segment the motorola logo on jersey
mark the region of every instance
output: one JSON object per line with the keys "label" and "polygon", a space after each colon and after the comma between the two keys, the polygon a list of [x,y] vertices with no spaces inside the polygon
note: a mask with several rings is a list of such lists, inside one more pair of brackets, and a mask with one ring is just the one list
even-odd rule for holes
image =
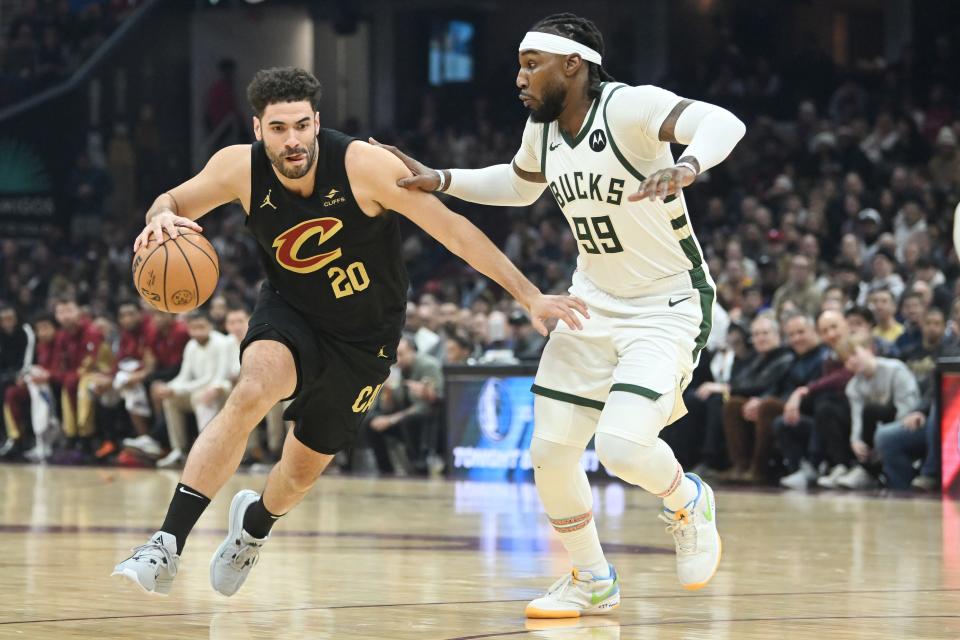
{"label": "motorola logo on jersey", "polygon": [[595,152],[599,152],[605,149],[607,142],[606,136],[603,130],[597,129],[592,132],[589,136],[589,144],[591,149]]}
{"label": "motorola logo on jersey", "polygon": [[339,231],[343,225],[342,221],[336,218],[324,217],[305,221],[289,229],[275,238],[272,245],[276,250],[276,259],[279,264],[289,271],[304,274],[316,271],[340,257],[342,253],[340,248],[327,252],[305,257],[301,256],[301,249],[308,240],[317,236],[317,245],[321,246]]}

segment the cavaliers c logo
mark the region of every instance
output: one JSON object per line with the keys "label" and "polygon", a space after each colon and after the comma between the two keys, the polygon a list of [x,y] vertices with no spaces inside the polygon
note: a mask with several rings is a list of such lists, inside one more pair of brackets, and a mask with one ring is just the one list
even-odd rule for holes
{"label": "cavaliers c logo", "polygon": [[340,248],[328,252],[305,258],[298,257],[301,247],[313,236],[319,235],[318,245],[321,245],[338,232],[343,225],[341,220],[329,217],[324,217],[305,221],[291,228],[275,238],[272,245],[276,250],[276,259],[278,263],[288,270],[299,273],[310,273],[318,270],[341,256],[342,252]]}

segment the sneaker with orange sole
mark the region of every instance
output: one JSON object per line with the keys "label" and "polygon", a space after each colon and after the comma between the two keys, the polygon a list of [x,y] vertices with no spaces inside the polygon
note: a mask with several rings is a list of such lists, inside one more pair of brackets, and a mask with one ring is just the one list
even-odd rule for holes
{"label": "sneaker with orange sole", "polygon": [[686,474],[698,487],[697,496],[683,508],[675,511],[664,508],[659,518],[668,524],[666,531],[674,537],[677,559],[677,575],[682,586],[689,590],[697,590],[707,585],[718,569],[722,553],[721,541],[717,529],[716,505],[713,490],[694,473]]}
{"label": "sneaker with orange sole", "polygon": [[526,617],[540,619],[576,618],[587,615],[602,615],[611,613],[620,605],[620,593],[618,576],[612,565],[608,565],[609,573],[604,577],[594,577],[590,572],[573,570],[558,580],[550,587],[545,595],[530,602],[525,609]]}

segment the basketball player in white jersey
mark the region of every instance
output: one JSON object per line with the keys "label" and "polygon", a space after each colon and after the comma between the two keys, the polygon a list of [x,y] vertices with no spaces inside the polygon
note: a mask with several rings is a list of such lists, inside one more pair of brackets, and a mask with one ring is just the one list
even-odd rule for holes
{"label": "basketball player in white jersey", "polygon": [[[560,323],[549,338],[535,381],[535,431],[531,447],[537,488],[548,516],[569,554],[574,569],[526,607],[528,617],[559,618],[611,612],[620,602],[618,575],[604,557],[593,520],[591,491],[579,459],[592,436],[606,470],[664,499],[662,516],[675,540],[678,579],[687,590],[704,587],[715,573],[722,555],[713,492],[698,476],[684,472],[658,432],[686,412],[681,396],[709,335],[715,288],[693,232],[681,189],[726,158],[745,133],[745,125],[726,109],[686,99],[654,86],[630,86],[614,82],[602,67],[603,39],[593,22],[567,13],[546,18],[532,27],[519,46],[520,70],[516,81],[522,102],[531,112],[514,162],[475,170],[432,170],[390,147],[415,174],[398,182],[406,188],[444,192],[468,201],[493,205],[520,206],[531,204],[549,187],[579,243],[579,259],[570,291],[588,303],[590,317],[577,333]],[[672,158],[669,142],[688,145],[678,162]]]}

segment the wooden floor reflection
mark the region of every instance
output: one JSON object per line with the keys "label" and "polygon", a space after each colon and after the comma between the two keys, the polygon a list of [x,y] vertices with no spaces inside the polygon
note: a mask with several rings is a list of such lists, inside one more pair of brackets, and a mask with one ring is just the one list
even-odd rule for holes
{"label": "wooden floor reflection", "polygon": [[208,585],[207,562],[223,533],[231,494],[242,487],[260,488],[263,476],[236,476],[203,517],[189,543],[171,596],[162,599],[137,593],[108,576],[113,565],[157,527],[178,477],[172,472],[0,466],[0,638],[259,639],[263,638],[464,640],[485,638],[626,640],[632,638],[735,639],[960,638],[960,504],[929,499],[886,499],[860,495],[718,491],[718,520],[724,540],[724,564],[710,587],[692,594],[678,588],[671,541],[656,518],[656,500],[640,491],[613,484],[595,490],[595,513],[610,558],[622,576],[624,601],[617,615],[562,624],[525,621],[523,606],[567,569],[562,549],[543,518],[533,485],[325,477],[308,499],[280,523],[245,588],[230,600],[214,594]]}

